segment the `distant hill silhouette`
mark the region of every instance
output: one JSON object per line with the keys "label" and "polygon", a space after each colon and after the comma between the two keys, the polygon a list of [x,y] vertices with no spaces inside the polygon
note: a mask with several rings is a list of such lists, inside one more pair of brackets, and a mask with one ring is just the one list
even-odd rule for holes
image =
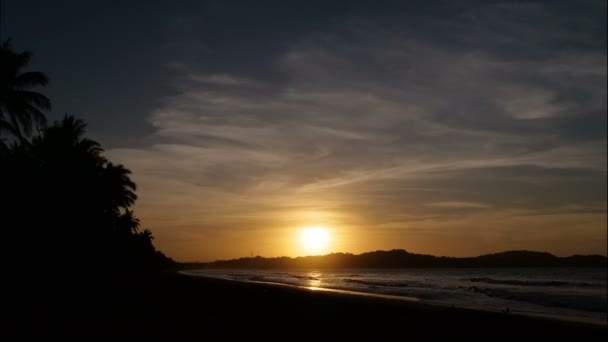
{"label": "distant hill silhouette", "polygon": [[222,260],[206,263],[182,263],[180,267],[184,269],[201,268],[240,268],[263,269],[299,268],[434,268],[458,268],[503,267],[607,267],[607,257],[599,255],[576,255],[568,257],[558,257],[549,253],[529,251],[510,251],[473,257],[458,258],[454,257],[439,257],[428,255],[411,253],[404,250],[397,250],[368,252],[357,255],[346,253],[336,253],[320,256],[310,256],[293,258],[287,257],[265,258],[259,256],[228,260]]}

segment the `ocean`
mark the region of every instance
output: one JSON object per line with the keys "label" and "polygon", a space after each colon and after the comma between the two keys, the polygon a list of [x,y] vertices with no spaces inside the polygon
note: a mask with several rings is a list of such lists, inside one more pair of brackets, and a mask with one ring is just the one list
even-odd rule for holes
{"label": "ocean", "polygon": [[333,291],[375,296],[388,296],[399,299],[412,300],[434,305],[452,306],[499,312],[507,311],[511,314],[538,316],[574,321],[579,321],[607,325],[607,270],[603,268],[489,268],[487,269],[354,269],[332,270],[218,270],[209,269],[181,271],[192,276],[200,276],[247,282],[258,282],[280,284],[318,290]]}

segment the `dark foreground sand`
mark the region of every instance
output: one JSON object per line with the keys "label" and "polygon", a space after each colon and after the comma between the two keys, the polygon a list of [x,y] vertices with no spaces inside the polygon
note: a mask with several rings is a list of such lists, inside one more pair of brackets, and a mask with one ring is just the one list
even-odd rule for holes
{"label": "dark foreground sand", "polygon": [[604,340],[608,335],[606,326],[588,325],[452,308],[446,308],[401,301],[303,290],[281,286],[241,283],[229,281],[181,276],[167,276],[147,281],[130,281],[120,285],[121,290],[111,290],[111,286],[104,285],[95,290],[81,283],[40,292],[31,296],[5,294],[4,318],[2,326],[3,335],[15,338],[60,336],[75,336],[87,341],[99,337],[121,337],[150,338],[156,340],[231,340],[235,339],[260,340],[423,340],[440,338],[444,340],[574,340],[583,341]]}

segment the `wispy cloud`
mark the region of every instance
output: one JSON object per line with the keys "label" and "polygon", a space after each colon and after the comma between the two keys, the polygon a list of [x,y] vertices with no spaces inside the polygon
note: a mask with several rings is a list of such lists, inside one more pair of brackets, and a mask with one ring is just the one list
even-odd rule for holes
{"label": "wispy cloud", "polygon": [[433,207],[445,208],[452,209],[477,209],[488,208],[488,205],[483,204],[479,203],[468,202],[454,201],[448,201],[444,202],[440,202],[426,203],[425,205]]}
{"label": "wispy cloud", "polygon": [[[300,212],[325,212],[335,223],[379,233],[388,226],[396,231],[433,226],[460,226],[463,238],[471,236],[462,226],[463,219],[513,230],[515,218],[501,222],[488,218],[500,213],[509,218],[514,211],[544,212],[568,206],[582,218],[588,210],[606,202],[606,52],[596,40],[561,26],[562,15],[543,5],[512,4],[456,7],[452,19],[435,23],[446,32],[437,33],[433,27],[400,24],[407,14],[394,13],[381,19],[346,16],[328,30],[307,32],[275,52],[271,67],[280,76],[273,82],[264,75],[244,74],[231,65],[199,73],[197,64],[175,63],[177,95],[169,96],[147,119],[156,130],[145,147],[114,149],[109,153],[132,168],[141,188],[145,216],[162,220],[154,211],[162,204],[176,214],[166,226],[189,225],[185,230],[206,234],[218,225],[234,227],[284,227],[294,223],[287,216]],[[594,213],[589,224],[598,229],[605,228]],[[423,241],[437,235],[435,229]],[[573,43],[585,48],[571,49]]]}
{"label": "wispy cloud", "polygon": [[259,87],[263,85],[261,83],[246,79],[237,77],[231,75],[225,74],[221,74],[203,75],[193,74],[187,76],[194,81],[199,82],[210,85],[224,86],[247,87]]}

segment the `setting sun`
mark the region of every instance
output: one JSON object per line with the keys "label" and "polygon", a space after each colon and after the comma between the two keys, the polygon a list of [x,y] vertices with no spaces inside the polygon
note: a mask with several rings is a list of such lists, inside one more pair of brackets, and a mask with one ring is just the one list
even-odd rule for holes
{"label": "setting sun", "polygon": [[312,227],[308,227],[302,228],[299,234],[299,240],[301,248],[308,254],[321,254],[328,253],[330,245],[331,240],[330,231],[327,227],[319,226]]}

